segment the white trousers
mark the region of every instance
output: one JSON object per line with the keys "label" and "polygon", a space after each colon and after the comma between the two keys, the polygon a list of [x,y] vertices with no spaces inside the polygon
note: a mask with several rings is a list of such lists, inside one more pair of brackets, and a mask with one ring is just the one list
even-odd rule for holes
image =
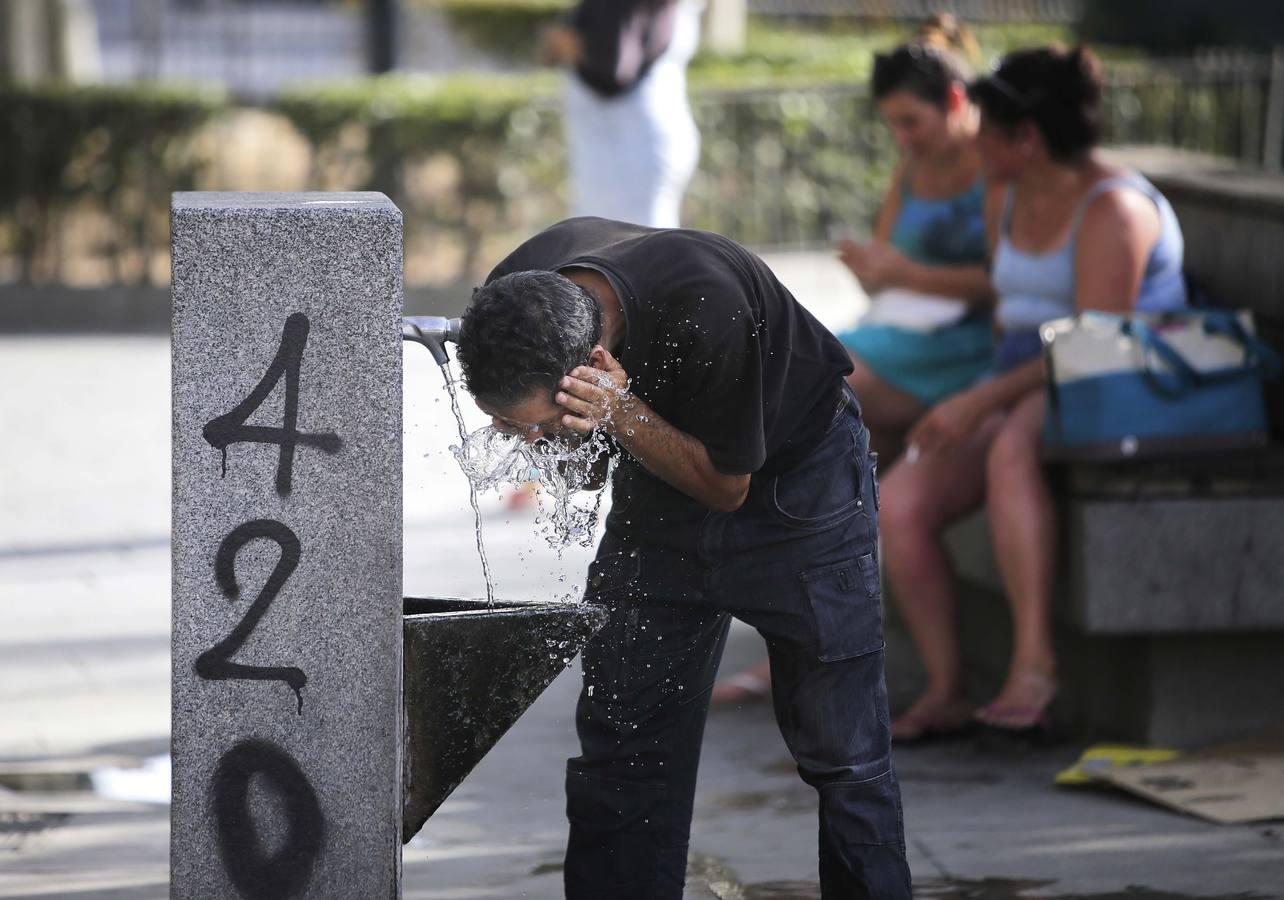
{"label": "white trousers", "polygon": [[682,199],[699,159],[699,136],[687,98],[685,68],[698,40],[699,5],[680,3],[671,45],[633,89],[617,97],[603,98],[584,85],[573,72],[567,74],[564,91],[565,126],[569,158],[571,215],[591,215],[655,227],[679,227]]}

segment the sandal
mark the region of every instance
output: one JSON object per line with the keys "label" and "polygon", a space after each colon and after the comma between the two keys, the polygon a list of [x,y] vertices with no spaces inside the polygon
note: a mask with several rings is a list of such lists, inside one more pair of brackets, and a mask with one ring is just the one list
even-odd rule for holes
{"label": "sandal", "polygon": [[[986,738],[997,738],[1005,744],[1012,743],[1037,747],[1047,747],[1059,743],[1062,739],[1046,711],[1028,707],[999,707],[991,706],[981,711],[1003,722],[982,718],[979,723],[983,729]],[[1014,720],[1020,721],[1024,720],[1022,724],[1009,724]]]}
{"label": "sandal", "polygon": [[1051,677],[1036,672],[1018,672],[1013,677],[1047,697],[1041,705],[1006,705],[993,702],[980,709],[976,714],[977,721],[992,733],[1022,740],[1046,742],[1053,738],[1054,730],[1052,721],[1047,712],[1047,708],[1057,693],[1057,682]]}
{"label": "sandal", "polygon": [[979,724],[972,710],[965,707],[959,707],[961,714],[951,714],[947,712],[906,712],[892,721],[890,728],[892,742],[904,744],[919,743],[962,736],[974,730]]}

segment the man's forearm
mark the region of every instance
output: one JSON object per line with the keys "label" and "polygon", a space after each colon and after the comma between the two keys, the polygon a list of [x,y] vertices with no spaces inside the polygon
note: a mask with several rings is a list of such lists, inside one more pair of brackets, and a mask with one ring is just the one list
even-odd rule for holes
{"label": "man's forearm", "polygon": [[676,428],[654,412],[644,401],[633,394],[607,427],[612,436],[650,473],[711,509],[728,512],[738,509],[747,494],[750,481],[750,475],[729,475],[719,472],[714,466],[703,443],[696,438]]}

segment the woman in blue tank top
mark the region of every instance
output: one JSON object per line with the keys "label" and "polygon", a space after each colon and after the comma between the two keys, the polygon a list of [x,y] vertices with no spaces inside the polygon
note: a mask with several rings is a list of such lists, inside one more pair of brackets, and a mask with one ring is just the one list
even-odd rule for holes
{"label": "woman in blue tank top", "polygon": [[855,370],[849,380],[861,403],[874,448],[888,465],[902,449],[905,433],[933,404],[973,383],[990,365],[993,346],[990,312],[993,296],[986,267],[988,257],[985,218],[987,196],[976,139],[979,117],[965,90],[972,73],[963,57],[975,44],[953,17],[941,15],[925,21],[915,40],[875,59],[871,90],[903,158],[880,207],[873,241],[840,241],[840,256],[871,297],[871,311],[856,328],[837,335],[853,357]]}
{"label": "woman in blue tank top", "polygon": [[[951,15],[935,15],[923,23],[915,40],[875,59],[872,91],[903,158],[886,193],[871,242],[841,241],[839,254],[873,300],[870,314],[855,328],[837,335],[853,358],[854,371],[848,379],[860,401],[871,444],[886,466],[902,451],[905,433],[934,403],[974,383],[992,364],[994,342],[989,313],[993,297],[987,270],[985,206],[997,209],[998,194],[985,188],[976,138],[979,117],[965,90],[972,73],[962,57],[975,51],[969,34]],[[768,665],[763,663],[714,687],[713,702],[720,703],[766,697],[769,686]],[[916,295],[953,299],[937,301],[931,312],[943,309],[949,319],[925,324],[912,322]]]}
{"label": "woman in blue tank top", "polygon": [[940,539],[944,527],[985,503],[996,559],[1013,615],[1014,639],[1008,677],[997,697],[974,716],[987,726],[1008,731],[1047,730],[1046,710],[1057,690],[1056,662],[1050,634],[1056,539],[1054,507],[1040,462],[1039,438],[1044,412],[1044,388],[1038,329],[1043,322],[1089,308],[1116,312],[1173,310],[1185,305],[1180,228],[1166,200],[1141,176],[1109,164],[1094,151],[1100,134],[1102,81],[1098,63],[1090,51],[1046,48],[1011,53],[993,74],[974,83],[969,92],[982,111],[980,142],[987,177],[1007,186],[991,235],[999,340],[992,371],[975,386],[943,402],[924,417],[909,436],[910,450],[883,483],[881,519],[885,569],[929,675],[928,691],[893,724],[893,736],[906,739],[959,729],[974,720],[962,685],[956,633],[956,588]]}

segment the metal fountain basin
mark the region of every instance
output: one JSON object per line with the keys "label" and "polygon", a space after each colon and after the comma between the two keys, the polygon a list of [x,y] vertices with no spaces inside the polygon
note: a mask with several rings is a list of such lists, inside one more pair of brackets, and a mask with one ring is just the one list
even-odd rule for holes
{"label": "metal fountain basin", "polygon": [[604,609],[584,603],[496,601],[492,607],[483,599],[439,598],[404,598],[403,704],[404,716],[403,840],[408,841],[499,739],[569,663],[607,619]]}

